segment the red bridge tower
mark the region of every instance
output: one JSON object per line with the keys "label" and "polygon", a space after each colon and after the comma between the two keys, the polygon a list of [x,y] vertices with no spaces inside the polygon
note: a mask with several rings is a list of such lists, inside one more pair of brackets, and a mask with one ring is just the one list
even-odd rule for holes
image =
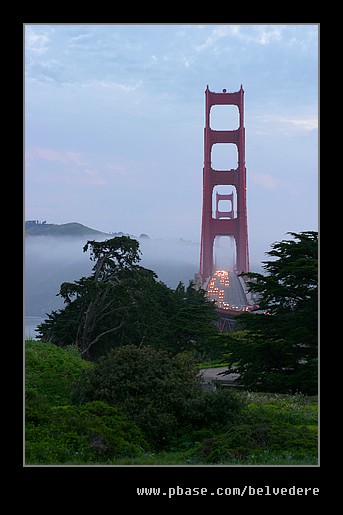
{"label": "red bridge tower", "polygon": [[[236,261],[235,266],[238,272],[249,272],[249,267],[246,195],[245,141],[244,114],[244,92],[242,86],[238,92],[228,93],[224,88],[222,93],[211,92],[207,86],[205,93],[206,103],[206,123],[204,131],[204,153],[203,186],[202,225],[200,258],[200,273],[203,283],[213,272],[213,244],[216,236],[233,236],[236,244]],[[239,127],[235,130],[213,130],[210,126],[210,110],[213,105],[237,105],[239,112]],[[236,145],[238,158],[237,168],[228,170],[217,170],[212,168],[212,146],[218,143],[227,143]],[[220,194],[216,191],[215,208],[213,210],[213,187],[230,185],[235,188],[237,204],[235,217],[233,192],[229,194]],[[231,200],[231,210],[224,212],[219,211],[218,204],[220,200]]]}

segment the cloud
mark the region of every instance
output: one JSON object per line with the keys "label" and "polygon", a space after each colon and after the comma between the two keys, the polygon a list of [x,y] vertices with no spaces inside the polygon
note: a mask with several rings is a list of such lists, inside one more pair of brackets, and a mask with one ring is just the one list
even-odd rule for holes
{"label": "cloud", "polygon": [[[32,172],[41,181],[80,185],[109,186],[119,188],[139,189],[139,191],[148,187],[149,183],[146,178],[140,171],[145,164],[139,161],[127,159],[121,162],[105,157],[102,159],[97,155],[95,156],[96,164],[94,160],[94,156],[87,156],[77,151],[38,147],[31,147],[26,150],[26,173],[32,175]],[[149,163],[150,176],[154,175],[154,168],[153,163]]]}
{"label": "cloud", "polygon": [[100,186],[105,185],[107,184],[107,180],[101,175],[97,169],[93,168],[88,168],[88,167],[83,169],[82,183],[92,185],[96,185]]}
{"label": "cloud", "polygon": [[50,182],[57,182],[69,184],[107,185],[106,174],[101,173],[97,167],[95,167],[84,158],[80,152],[65,150],[58,150],[50,148],[43,148],[35,147],[27,149],[26,156],[26,166],[37,171],[39,168],[39,162],[43,161],[52,163],[55,166],[49,170],[45,164],[44,171],[44,175],[41,176],[41,179]]}
{"label": "cloud", "polygon": [[256,172],[250,172],[249,176],[254,183],[260,185],[265,189],[270,191],[274,191],[282,189],[287,191],[292,194],[296,194],[296,190],[294,188],[291,183],[281,180],[275,178],[275,177],[268,174]]}
{"label": "cloud", "polygon": [[75,164],[79,166],[85,165],[85,162],[82,160],[81,153],[72,151],[59,150],[48,148],[44,148],[34,147],[28,149],[26,155],[27,159],[37,159],[50,161],[57,162],[64,164]]}
{"label": "cloud", "polygon": [[282,39],[282,34],[283,28],[280,26],[270,26],[272,27],[264,26],[257,26],[255,29],[255,35],[249,38],[249,39],[254,41],[259,44],[264,45],[271,43],[273,41],[278,41]]}
{"label": "cloud", "polygon": [[71,41],[76,42],[83,41],[88,39],[91,38],[91,34],[89,33],[82,33],[71,37]]}
{"label": "cloud", "polygon": [[107,90],[111,92],[116,92],[131,93],[137,90],[142,86],[143,82],[142,80],[132,81],[129,83],[124,83],[108,80],[98,80],[96,79],[82,84],[82,88],[88,88],[97,91],[100,89]]}
{"label": "cloud", "polygon": [[41,55],[45,53],[48,49],[48,44],[50,41],[50,39],[46,33],[39,34],[32,29],[28,27],[26,31],[25,40],[26,50],[35,54]]}
{"label": "cloud", "polygon": [[318,116],[304,114],[300,116],[292,115],[287,116],[282,114],[268,114],[264,115],[260,115],[256,116],[259,128],[257,132],[262,133],[271,132],[275,133],[275,131],[283,133],[288,133],[291,131],[296,131],[307,132],[312,131],[318,128]]}
{"label": "cloud", "polygon": [[266,45],[274,41],[278,41],[282,39],[283,26],[267,25],[223,25],[215,27],[207,37],[205,41],[194,48],[199,52],[214,46],[218,41],[224,38],[231,38],[231,40],[239,40],[246,43],[256,43],[260,45]]}
{"label": "cloud", "polygon": [[318,119],[316,118],[294,118],[280,117],[279,121],[289,126],[290,125],[296,129],[297,129],[305,131],[311,131],[318,128]]}
{"label": "cloud", "polygon": [[227,27],[223,26],[224,27],[219,27],[214,29],[202,44],[196,46],[195,49],[199,52],[204,50],[207,49],[212,46],[220,39],[228,35],[231,31],[230,26]]}
{"label": "cloud", "polygon": [[251,172],[250,175],[251,180],[255,183],[260,185],[266,189],[268,190],[275,191],[277,188],[279,183],[275,178],[270,175],[261,173],[253,172]]}

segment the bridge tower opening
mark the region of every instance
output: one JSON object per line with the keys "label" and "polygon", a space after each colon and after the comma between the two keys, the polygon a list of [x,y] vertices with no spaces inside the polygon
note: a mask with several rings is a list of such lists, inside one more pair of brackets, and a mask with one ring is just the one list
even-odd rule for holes
{"label": "bridge tower opening", "polygon": [[[214,271],[213,247],[216,237],[227,236],[234,238],[236,255],[235,265],[238,272],[250,272],[248,245],[246,190],[245,143],[244,112],[244,91],[242,86],[238,92],[228,93],[225,88],[221,93],[211,92],[207,86],[205,93],[205,109],[204,148],[203,189],[202,221],[200,255],[200,274],[203,284]],[[211,108],[218,105],[238,106],[238,128],[231,130],[215,130],[211,128]],[[236,167],[228,169],[222,166],[218,169],[212,167],[213,161],[213,151],[214,145],[228,145],[236,149],[237,163]],[[226,207],[223,212],[220,208],[221,202],[226,202]],[[227,192],[227,186],[232,186],[231,191]]]}

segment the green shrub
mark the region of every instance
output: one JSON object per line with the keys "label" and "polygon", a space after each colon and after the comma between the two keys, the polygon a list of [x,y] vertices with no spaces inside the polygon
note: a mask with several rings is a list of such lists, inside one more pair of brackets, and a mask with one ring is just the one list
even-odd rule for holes
{"label": "green shrub", "polygon": [[221,428],[236,418],[239,413],[244,409],[245,403],[244,398],[236,393],[233,389],[223,386],[219,384],[215,391],[200,391],[196,396],[188,398],[184,404],[184,418],[188,423],[191,429],[198,428]]}
{"label": "green shrub", "polygon": [[113,406],[120,406],[128,415],[142,430],[152,444],[158,447],[164,446],[172,437],[181,423],[182,407],[187,398],[193,396],[196,391],[200,391],[200,384],[197,378],[198,372],[193,363],[188,360],[172,357],[165,351],[146,346],[141,348],[131,345],[114,349],[96,363],[93,370],[86,371],[75,385],[74,402],[85,402],[91,400],[101,400]]}
{"label": "green shrub", "polygon": [[228,424],[225,431],[223,427],[220,433],[206,439],[198,455],[204,463],[219,463],[232,462],[233,460],[248,461],[259,456],[265,459],[268,454],[272,454],[294,459],[304,457],[310,457],[316,460],[318,448],[317,415],[314,398],[307,398],[303,396],[256,394],[246,394],[252,401],[247,406],[245,411],[236,419],[235,424]]}
{"label": "green shrub", "polygon": [[35,389],[29,387],[25,389],[25,418],[26,422],[36,425],[47,422],[50,416],[50,407],[46,399],[47,398]]}
{"label": "green shrub", "polygon": [[51,405],[65,405],[70,403],[71,385],[80,375],[82,370],[90,368],[92,365],[88,362],[82,360],[75,348],[71,347],[64,349],[60,348],[53,344],[28,339],[25,343],[25,385],[26,389],[34,390]]}
{"label": "green shrub", "polygon": [[59,406],[50,408],[49,418],[45,417],[38,426],[32,419],[27,421],[25,436],[25,455],[27,464],[56,464],[107,463],[114,459],[124,457],[135,457],[141,455],[148,450],[148,446],[140,430],[122,412],[119,408],[109,406],[102,402],[97,401],[78,406]]}
{"label": "green shrub", "polygon": [[178,356],[172,357],[165,351],[149,347],[124,346],[113,350],[97,362],[93,369],[85,371],[75,385],[74,402],[79,403],[97,399],[114,406],[120,406],[144,433],[155,449],[167,448],[171,444],[188,429],[218,426],[229,420],[240,410],[241,402],[232,391],[219,389],[215,392],[203,392],[201,385],[198,370],[189,358]]}

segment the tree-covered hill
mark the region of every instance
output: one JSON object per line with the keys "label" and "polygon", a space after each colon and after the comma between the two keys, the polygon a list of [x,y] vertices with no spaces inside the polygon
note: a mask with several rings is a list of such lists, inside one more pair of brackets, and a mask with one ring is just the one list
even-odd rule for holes
{"label": "tree-covered hill", "polygon": [[94,235],[102,236],[107,234],[91,228],[77,222],[73,222],[62,224],[49,224],[44,221],[40,222],[36,220],[29,220],[25,222],[25,236],[40,236],[44,235],[51,236],[82,236]]}

